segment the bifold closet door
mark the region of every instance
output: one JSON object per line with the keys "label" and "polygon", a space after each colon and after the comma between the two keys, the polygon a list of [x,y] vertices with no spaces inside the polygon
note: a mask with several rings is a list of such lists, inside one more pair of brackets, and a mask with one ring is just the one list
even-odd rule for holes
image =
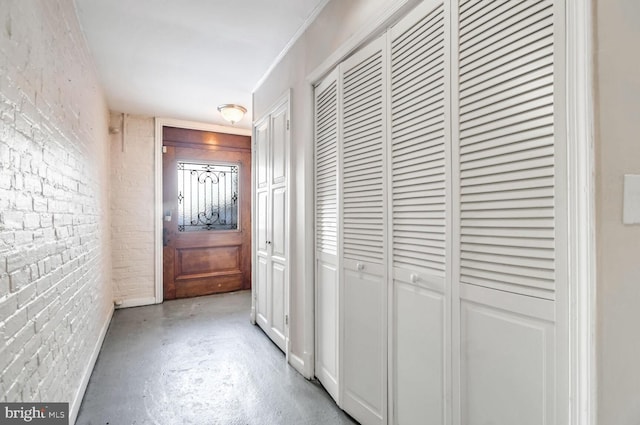
{"label": "bifold closet door", "polygon": [[342,105],[342,191],[343,207],[342,222],[343,282],[341,294],[341,356],[342,408],[363,424],[386,424],[387,388],[387,311],[385,205],[386,93],[386,37],[381,37],[351,56],[340,67],[343,98]]}
{"label": "bifold closet door", "polygon": [[315,88],[315,231],[316,315],[316,376],[336,402],[339,396],[339,357],[339,327],[339,304],[338,219],[339,215],[338,184],[339,167],[338,148],[339,135],[338,130],[338,74],[337,69]]}
{"label": "bifold closet door", "polygon": [[457,80],[454,99],[456,103],[455,138],[457,153],[459,203],[457,279],[459,298],[459,424],[534,425],[568,423],[568,395],[566,360],[566,259],[566,223],[563,217],[566,211],[565,148],[562,127],[562,67],[563,59],[561,38],[564,31],[562,13],[563,1],[486,1],[465,0],[456,7]]}
{"label": "bifold closet door", "polygon": [[390,113],[391,139],[390,157],[391,207],[390,221],[392,256],[393,311],[392,336],[392,367],[390,371],[394,401],[393,423],[405,425],[418,424],[443,424],[448,422],[450,334],[450,293],[449,252],[450,228],[448,222],[451,212],[450,189],[450,94],[449,9],[442,1],[425,1],[390,30],[391,109]]}

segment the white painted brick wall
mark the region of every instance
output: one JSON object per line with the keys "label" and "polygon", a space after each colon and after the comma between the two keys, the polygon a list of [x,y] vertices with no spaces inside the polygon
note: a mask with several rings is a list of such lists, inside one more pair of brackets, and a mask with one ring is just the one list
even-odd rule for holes
{"label": "white painted brick wall", "polygon": [[80,389],[101,331],[105,325],[112,307],[109,184],[108,110],[78,24],[72,0],[0,0],[0,401],[61,401],[72,402]]}
{"label": "white painted brick wall", "polygon": [[113,266],[114,300],[123,301],[126,305],[135,305],[155,297],[154,232],[154,185],[154,144],[155,124],[153,118],[127,115],[111,112],[110,126],[121,131],[111,136],[111,202]]}

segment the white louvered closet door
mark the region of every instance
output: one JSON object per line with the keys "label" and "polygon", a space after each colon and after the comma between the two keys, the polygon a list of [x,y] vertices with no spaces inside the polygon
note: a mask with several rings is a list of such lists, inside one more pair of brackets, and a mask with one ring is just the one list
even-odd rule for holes
{"label": "white louvered closet door", "polygon": [[563,334],[566,324],[563,307],[566,239],[560,229],[564,229],[564,147],[559,114],[553,114],[563,90],[556,85],[562,55],[556,51],[556,24],[561,21],[562,2],[544,1],[468,1],[460,1],[457,17],[458,74],[456,94],[458,114],[454,130],[458,153],[459,195],[457,280],[459,284],[460,382],[460,424],[534,425],[567,423],[564,373],[559,369],[563,359]]}
{"label": "white louvered closet door", "polygon": [[338,366],[339,347],[338,312],[339,271],[338,250],[338,177],[339,171],[338,144],[339,140],[338,125],[338,73],[337,69],[315,88],[315,205],[316,311],[316,376],[334,399],[338,400],[339,371]]}
{"label": "white louvered closet door", "polygon": [[340,65],[343,99],[341,106],[343,177],[342,188],[343,196],[342,233],[343,259],[343,284],[341,294],[341,352],[342,408],[363,424],[386,424],[387,388],[387,312],[385,208],[386,71],[385,37],[381,37],[359,51]]}
{"label": "white louvered closet door", "polygon": [[441,1],[425,1],[391,29],[390,76],[390,106],[391,143],[390,152],[391,210],[389,227],[391,231],[393,299],[392,378],[394,403],[393,423],[405,425],[416,424],[444,424],[449,404],[447,394],[450,389],[447,384],[450,349],[449,317],[450,313],[450,275],[448,267],[450,228],[447,222],[450,212],[450,55],[447,48],[449,36],[449,7]]}

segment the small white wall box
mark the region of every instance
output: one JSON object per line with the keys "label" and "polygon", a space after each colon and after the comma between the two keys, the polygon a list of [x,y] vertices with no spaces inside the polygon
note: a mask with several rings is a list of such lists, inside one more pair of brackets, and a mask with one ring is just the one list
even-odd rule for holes
{"label": "small white wall box", "polygon": [[624,176],[623,216],[623,224],[640,224],[640,175],[634,175],[628,174]]}

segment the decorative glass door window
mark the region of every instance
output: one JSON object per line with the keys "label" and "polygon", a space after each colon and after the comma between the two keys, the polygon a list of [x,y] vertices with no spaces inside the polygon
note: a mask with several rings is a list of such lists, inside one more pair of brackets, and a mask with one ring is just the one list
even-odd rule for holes
{"label": "decorative glass door window", "polygon": [[182,232],[216,230],[233,230],[238,228],[238,166],[226,164],[206,164],[178,161],[177,166],[178,170],[178,230]]}

